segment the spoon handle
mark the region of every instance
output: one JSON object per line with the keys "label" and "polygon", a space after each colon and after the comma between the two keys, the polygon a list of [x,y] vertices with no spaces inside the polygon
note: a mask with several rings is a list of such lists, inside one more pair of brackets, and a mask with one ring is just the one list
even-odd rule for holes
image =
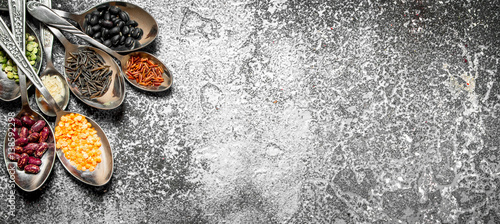
{"label": "spoon handle", "polygon": [[[9,15],[10,17],[12,30],[16,41],[15,41],[18,45],[22,53],[25,51],[25,8],[26,0],[17,0],[19,1],[12,0],[8,0]],[[26,77],[22,71],[18,71],[18,73],[20,88],[22,107],[30,106],[29,105],[27,94],[27,88]]]}
{"label": "spoon handle", "polygon": [[13,61],[18,67],[21,70],[25,73],[35,86],[45,98],[48,104],[53,107],[56,113],[62,110],[58,106],[53,98],[43,84],[41,80],[36,73],[25,56],[23,51],[17,46],[14,37],[1,17],[0,19],[0,45],[6,53],[10,56]]}
{"label": "spoon handle", "polygon": [[[64,18],[68,18],[70,19],[78,22],[80,19],[80,15],[71,13],[66,11],[54,9],[52,9],[53,11],[59,15]],[[42,0],[41,2],[43,3]]]}
{"label": "spoon handle", "polygon": [[35,1],[32,1],[27,3],[27,10],[33,17],[49,26],[54,27],[62,31],[68,32],[78,37],[79,37],[93,45],[101,49],[111,55],[120,60],[124,57],[111,49],[100,43],[84,33],[63,18],[57,14],[49,8]]}
{"label": "spoon handle", "polygon": [[[46,58],[47,66],[49,66],[53,67],[52,57],[53,39],[54,39],[52,34],[44,25],[40,24],[40,35],[42,39],[42,42]],[[40,0],[40,2],[50,8],[51,6],[51,0]]]}

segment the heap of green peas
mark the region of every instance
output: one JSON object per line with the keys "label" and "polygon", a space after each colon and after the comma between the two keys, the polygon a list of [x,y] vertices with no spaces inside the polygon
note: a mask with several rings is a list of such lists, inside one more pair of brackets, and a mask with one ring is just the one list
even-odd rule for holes
{"label": "heap of green peas", "polygon": [[[17,65],[15,65],[8,55],[4,52],[2,48],[0,48],[0,63],[2,66],[2,71],[5,72],[8,78],[17,82],[19,82],[18,70]],[[27,34],[26,35],[26,56],[32,66],[34,67],[36,60],[38,57],[39,49],[39,45],[35,42],[35,38],[33,35]]]}

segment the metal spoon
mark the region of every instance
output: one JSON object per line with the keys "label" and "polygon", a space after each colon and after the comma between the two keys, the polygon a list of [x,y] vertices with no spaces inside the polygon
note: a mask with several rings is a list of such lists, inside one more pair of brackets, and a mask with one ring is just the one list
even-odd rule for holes
{"label": "metal spoon", "polygon": [[[42,38],[42,42],[46,58],[46,68],[40,74],[40,79],[47,75],[56,76],[61,82],[63,86],[62,95],[62,99],[58,103],[59,107],[63,110],[66,108],[69,102],[69,88],[67,83],[64,77],[54,66],[52,59],[53,35],[42,25],[40,25],[40,33]],[[53,109],[47,103],[43,98],[37,88],[35,94],[36,98],[36,102],[41,111],[45,114],[49,116],[54,116],[56,115]],[[51,6],[51,0],[41,0],[41,2],[49,7]]]}
{"label": "metal spoon", "polygon": [[[12,101],[18,99],[21,95],[21,89],[19,83],[16,83],[16,81],[9,79],[5,73],[0,69],[0,99],[4,101]],[[41,57],[43,56],[37,57],[35,65],[36,71],[40,71],[42,65],[43,57]],[[36,34],[31,26],[27,25],[26,28],[26,32],[30,34],[31,35],[36,37]],[[27,86],[28,90],[31,86],[32,84],[29,79],[27,81]],[[38,38],[34,41],[40,45],[41,45],[39,40]],[[41,53],[42,48],[39,48],[40,55],[43,55],[42,51]]]}
{"label": "metal spoon", "polygon": [[101,163],[99,163],[95,170],[91,172],[87,171],[80,171],[71,165],[69,160],[67,160],[62,151],[56,148],[56,153],[66,170],[79,180],[87,184],[95,186],[101,186],[107,183],[111,178],[113,171],[113,159],[111,147],[105,134],[98,124],[91,119],[80,114],[73,112],[63,111],[57,104],[43,84],[40,78],[38,77],[26,58],[23,53],[25,53],[15,44],[13,35],[8,29],[4,22],[0,18],[0,45],[7,53],[24,73],[30,78],[33,83],[39,90],[46,100],[48,104],[52,106],[57,115],[55,123],[56,127],[59,123],[62,116],[72,113],[77,114],[87,119],[88,121],[96,131],[98,136],[101,140],[101,147],[98,149],[101,150]]}
{"label": "metal spoon", "polygon": [[77,22],[81,28],[85,28],[86,26],[85,16],[97,10],[98,7],[105,6],[116,6],[129,14],[130,19],[138,22],[138,27],[144,31],[144,34],[141,39],[137,41],[134,45],[130,47],[120,46],[116,47],[112,47],[112,49],[120,53],[128,53],[133,51],[138,50],[148,45],[155,40],[159,32],[157,23],[155,19],[146,11],[140,7],[136,5],[130,3],[118,1],[110,1],[112,2],[107,2],[96,5],[85,12],[80,14],[73,14],[65,11],[57,10],[52,10],[61,16],[65,18],[69,18]]}
{"label": "metal spoon", "polygon": [[[125,82],[120,69],[114,60],[107,54],[103,51],[97,48],[92,47],[83,45],[75,45],[69,42],[60,31],[52,27],[48,27],[50,31],[54,34],[64,46],[66,51],[65,58],[69,58],[71,54],[84,50],[91,50],[95,52],[102,57],[104,61],[104,65],[108,66],[113,73],[111,79],[111,83],[105,93],[100,97],[90,99],[83,96],[79,88],[76,84],[71,84],[72,81],[66,72],[64,70],[65,78],[69,88],[73,94],[83,102],[95,108],[108,110],[113,109],[121,105],[125,97],[126,92],[125,89]],[[67,67],[69,62],[65,61],[65,67]]]}
{"label": "metal spoon", "polygon": [[125,55],[121,55],[90,37],[75,27],[70,23],[55,13],[49,8],[34,1],[32,1],[27,4],[27,11],[35,18],[45,23],[50,27],[54,27],[72,34],[81,38],[111,55],[119,60],[121,64],[121,71],[123,76],[126,77],[126,74],[122,72],[127,69],[127,63],[131,56],[138,56],[150,59],[156,64],[162,68],[164,72],[162,76],[164,80],[162,84],[158,86],[146,86],[138,84],[136,81],[125,78],[130,84],[142,90],[152,92],[159,92],[164,91],[170,88],[173,82],[173,78],[170,72],[163,62],[162,62],[154,56],[146,52],[135,52]]}
{"label": "metal spoon", "polygon": [[[55,160],[54,139],[53,131],[51,129],[49,137],[47,140],[49,147],[41,159],[43,163],[39,166],[40,172],[36,174],[29,174],[17,168],[17,163],[8,159],[8,154],[13,153],[13,146],[14,140],[11,131],[14,126],[13,124],[9,124],[9,129],[6,134],[4,142],[4,159],[10,175],[13,176],[15,184],[23,190],[29,192],[34,191],[41,187],[48,178],[53,166]],[[8,2],[12,29],[16,35],[16,40],[11,40],[14,45],[17,43],[21,47],[23,54],[25,47],[25,0]],[[49,123],[42,116],[31,109],[29,103],[26,82],[26,78],[21,69],[18,72],[21,94],[22,108],[15,118],[20,119],[25,115],[30,117],[35,120],[44,120],[47,125]],[[28,62],[27,64],[31,69],[31,66]],[[23,67],[18,65],[18,68]],[[2,24],[5,25],[2,20]],[[5,26],[7,30],[9,29]]]}

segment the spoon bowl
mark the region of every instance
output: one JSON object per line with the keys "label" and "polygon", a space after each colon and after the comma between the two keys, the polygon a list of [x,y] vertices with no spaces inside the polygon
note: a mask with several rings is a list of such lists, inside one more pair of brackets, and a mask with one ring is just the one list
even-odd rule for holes
{"label": "spoon bowl", "polygon": [[[172,86],[173,81],[173,77],[170,71],[161,60],[146,52],[133,52],[126,55],[122,55],[100,43],[78,29],[57,14],[49,8],[35,1],[32,1],[27,4],[27,11],[35,18],[46,24],[52,30],[57,29],[68,32],[83,39],[93,45],[99,48],[120,61],[121,67],[120,71],[123,77],[132,85],[142,90],[152,92],[159,92],[167,90]],[[130,80],[124,71],[127,71],[127,63],[131,56],[138,56],[149,59],[164,70],[163,71],[162,76],[164,81],[159,86],[149,86],[141,85],[134,80]],[[52,32],[57,36],[59,35]]]}
{"label": "spoon bowl", "polygon": [[[4,159],[11,178],[13,179],[17,186],[23,190],[29,192],[35,191],[43,185],[49,176],[55,161],[54,138],[53,132],[45,119],[39,114],[30,108],[28,98],[26,77],[24,73],[23,65],[30,68],[33,73],[35,73],[33,69],[24,55],[25,41],[25,1],[19,1],[15,2],[11,1],[9,3],[10,15],[12,23],[12,29],[16,34],[16,38],[12,37],[11,43],[15,46],[21,45],[20,53],[26,61],[25,63],[17,63],[16,58],[11,56],[18,66],[19,70],[19,82],[22,107],[19,113],[13,117],[13,113],[9,115],[9,119],[12,123],[9,123],[9,127],[4,140]],[[20,123],[28,126],[27,123],[16,122],[12,122],[16,119],[22,120],[22,116],[27,116],[36,121],[43,120],[50,131],[45,141],[47,144],[47,149],[40,158],[41,164],[38,166],[39,172],[35,174],[31,174],[26,171],[22,171],[22,166],[19,170],[19,163],[9,160],[9,154],[16,152],[13,146],[17,144],[16,136],[18,140],[22,137],[16,135],[17,131],[15,128],[21,129]],[[0,19],[2,33],[10,32],[4,22]],[[28,150],[28,146],[20,151],[31,154]],[[39,40],[35,33],[31,33],[36,37],[36,40]],[[35,132],[41,131],[31,128]],[[9,53],[8,46],[5,50]],[[38,137],[35,141],[30,142],[38,142]],[[15,42],[17,38],[18,43]]]}
{"label": "spoon bowl", "polygon": [[121,46],[110,47],[115,51],[121,53],[127,53],[138,50],[142,48],[147,46],[155,40],[159,32],[158,25],[155,19],[146,11],[140,7],[131,3],[124,2],[118,1],[112,1],[108,2],[102,3],[96,5],[85,12],[80,14],[74,14],[67,12],[59,10],[52,10],[61,16],[65,18],[69,18],[77,22],[84,31],[87,26],[86,16],[97,10],[101,7],[110,6],[115,6],[128,13],[131,20],[134,20],[138,22],[138,26],[137,27],[142,29],[144,33],[140,39],[136,41],[131,47]]}
{"label": "spoon bowl", "polygon": [[[65,48],[65,59],[69,58],[74,53],[88,50],[93,51],[101,57],[105,63],[103,64],[109,67],[112,72],[111,82],[109,86],[102,96],[94,98],[88,98],[83,95],[81,90],[70,77],[66,69],[64,72],[64,79],[72,93],[83,102],[90,106],[100,109],[108,110],[113,109],[121,105],[125,97],[125,84],[123,76],[120,73],[120,69],[114,60],[106,53],[98,48],[82,45],[75,45],[70,43],[59,30],[52,27],[49,27],[52,33],[58,38]],[[65,67],[68,67],[68,60],[65,60]]]}
{"label": "spoon bowl", "polygon": [[[1,68],[0,70],[0,99],[4,101],[12,101],[17,99],[21,96],[21,91],[20,84],[14,80],[9,79],[5,73]],[[42,52],[42,48],[40,47],[37,54],[37,58],[34,66],[36,71],[40,71],[43,61]],[[32,27],[28,24],[26,24],[26,33],[27,33],[35,37],[35,42],[41,47],[40,39],[37,36]],[[29,89],[32,84],[28,79],[27,82],[27,88]]]}
{"label": "spoon bowl", "polygon": [[[58,151],[57,154],[65,169],[77,179],[87,184],[94,186],[102,186],[110,181],[113,171],[113,162],[112,149],[104,132],[96,122],[86,116],[73,112],[87,119],[97,133],[101,140],[101,145],[99,149],[101,152],[102,157],[101,161],[94,171],[78,171],[71,164],[67,163],[66,158],[59,148],[55,145],[56,150]],[[23,52],[19,47],[11,43],[15,43],[14,38],[4,22],[0,19],[0,33],[5,34],[6,35],[0,35],[0,47],[4,48],[8,55],[11,56],[15,63],[21,66],[18,67],[32,80],[32,82],[44,97],[49,105],[51,105],[56,113],[56,119],[55,126],[57,127],[60,123],[61,117],[72,112],[63,111],[57,104],[33,69],[29,64],[28,60],[23,56]]]}
{"label": "spoon bowl", "polygon": [[[46,58],[46,68],[40,74],[40,79],[47,75],[51,76],[55,76],[59,80],[62,85],[61,96],[59,100],[56,99],[56,101],[59,106],[63,110],[66,108],[69,102],[69,90],[67,82],[66,83],[65,78],[54,66],[52,59],[53,36],[42,24],[40,32],[43,39],[43,45]],[[45,114],[49,116],[55,116],[56,114],[52,107],[50,107],[43,97],[38,89],[37,89],[35,93],[36,102],[40,110]],[[49,2],[50,4],[50,0],[46,0]]]}

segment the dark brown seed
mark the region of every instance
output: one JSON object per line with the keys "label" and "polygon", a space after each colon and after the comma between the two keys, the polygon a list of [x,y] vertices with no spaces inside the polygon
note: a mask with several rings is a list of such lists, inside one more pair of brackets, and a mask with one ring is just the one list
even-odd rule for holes
{"label": "dark brown seed", "polygon": [[118,45],[120,41],[121,36],[118,34],[114,36],[111,38],[111,41],[113,45],[114,46]]}
{"label": "dark brown seed", "polygon": [[122,10],[119,14],[120,19],[125,22],[129,21],[129,14],[127,12],[123,11]]}
{"label": "dark brown seed", "polygon": [[[121,30],[122,35],[127,36],[130,34],[131,28],[127,26],[123,26]],[[132,29],[134,29],[133,27]]]}
{"label": "dark brown seed", "polygon": [[125,45],[128,47],[131,47],[133,45],[134,41],[135,40],[131,37],[127,37],[125,41]]}
{"label": "dark brown seed", "polygon": [[99,42],[100,38],[101,40],[102,34],[101,32],[99,32],[95,33],[92,37],[94,39],[98,40]]}
{"label": "dark brown seed", "polygon": [[99,11],[94,11],[90,14],[92,14],[92,16],[99,17],[101,16],[101,12]]}
{"label": "dark brown seed", "polygon": [[131,32],[131,36],[136,39],[140,39],[143,33],[142,29],[138,28],[134,28],[133,32]]}
{"label": "dark brown seed", "polygon": [[120,27],[121,30],[124,26],[125,24],[125,22],[124,22],[120,20],[120,22],[119,20],[116,24],[117,27]]}
{"label": "dark brown seed", "polygon": [[103,18],[105,20],[110,20],[111,19],[111,15],[107,10],[105,13],[104,11]]}
{"label": "dark brown seed", "polygon": [[122,45],[125,43],[126,37],[124,36],[120,36],[120,39],[119,44]]}
{"label": "dark brown seed", "polygon": [[97,7],[97,10],[100,11],[104,11],[108,9],[109,7],[109,5],[108,5],[104,4],[106,5],[101,5]]}
{"label": "dark brown seed", "polygon": [[98,24],[99,22],[99,17],[94,15],[90,18],[89,23],[92,27],[93,26]]}
{"label": "dark brown seed", "polygon": [[107,47],[111,47],[112,45],[112,43],[110,39],[106,39],[108,40],[105,40],[103,44]]}
{"label": "dark brown seed", "polygon": [[105,41],[108,37],[109,39],[109,29],[103,28],[101,31],[101,36]]}
{"label": "dark brown seed", "polygon": [[113,28],[109,30],[109,34],[110,36],[114,36],[120,33],[120,28],[118,27],[113,27]]}
{"label": "dark brown seed", "polygon": [[113,27],[114,25],[112,21],[108,20],[104,20],[101,24],[103,27],[108,28],[108,29]]}
{"label": "dark brown seed", "polygon": [[93,27],[91,28],[94,33],[99,32],[100,31],[102,27],[99,25],[93,25],[95,26],[91,26]]}
{"label": "dark brown seed", "polygon": [[125,25],[129,26],[134,27],[138,26],[138,23],[134,20],[131,20],[127,21]]}
{"label": "dark brown seed", "polygon": [[116,15],[120,13],[121,11],[121,9],[116,6],[112,6],[109,8],[109,12],[113,15]]}

